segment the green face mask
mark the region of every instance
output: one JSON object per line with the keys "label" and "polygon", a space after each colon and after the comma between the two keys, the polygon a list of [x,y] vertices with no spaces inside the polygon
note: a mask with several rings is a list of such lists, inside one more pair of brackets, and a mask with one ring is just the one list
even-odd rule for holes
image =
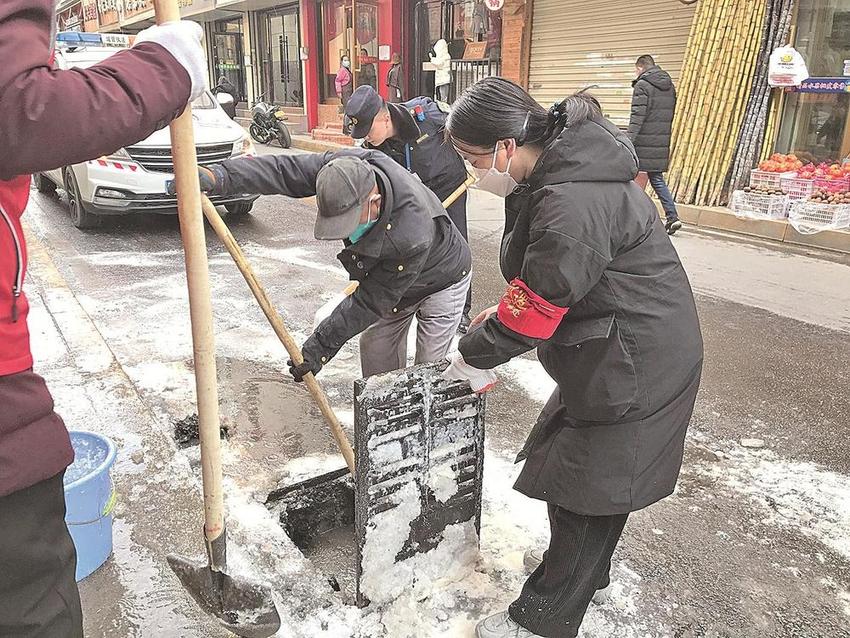
{"label": "green face mask", "polygon": [[354,232],[349,236],[349,240],[353,243],[355,243],[363,237],[377,222],[377,220],[372,221],[368,221],[364,223],[358,225]]}

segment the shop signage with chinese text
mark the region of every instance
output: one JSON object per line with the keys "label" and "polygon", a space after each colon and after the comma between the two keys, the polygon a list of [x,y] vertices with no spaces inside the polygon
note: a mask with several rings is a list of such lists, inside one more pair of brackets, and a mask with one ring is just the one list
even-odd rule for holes
{"label": "shop signage with chinese text", "polygon": [[846,77],[810,77],[802,82],[800,86],[790,90],[805,93],[850,93],[850,78]]}

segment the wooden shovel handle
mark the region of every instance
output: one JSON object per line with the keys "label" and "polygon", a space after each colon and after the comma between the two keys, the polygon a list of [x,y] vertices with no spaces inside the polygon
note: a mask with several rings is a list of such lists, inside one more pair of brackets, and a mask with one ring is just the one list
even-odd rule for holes
{"label": "wooden shovel handle", "polygon": [[[190,103],[180,116],[169,124],[176,185],[180,228],[185,257],[192,334],[199,423],[199,430],[205,515],[204,531],[208,543],[215,540],[223,533],[224,521],[220,443],[220,430],[215,351],[207,253],[203,222],[191,109]],[[180,20],[180,15],[177,0],[153,0],[157,24]]]}
{"label": "wooden shovel handle", "polygon": [[[227,249],[247,283],[276,334],[286,349],[292,361],[297,365],[304,361],[298,346],[286,328],[282,319],[271,302],[229,229],[218,213],[214,206],[206,196],[202,196],[203,212],[211,226]],[[304,382],[330,427],[333,435],[350,471],[354,476],[355,470],[354,453],[342,428],[326,396],[311,372],[304,377]]]}

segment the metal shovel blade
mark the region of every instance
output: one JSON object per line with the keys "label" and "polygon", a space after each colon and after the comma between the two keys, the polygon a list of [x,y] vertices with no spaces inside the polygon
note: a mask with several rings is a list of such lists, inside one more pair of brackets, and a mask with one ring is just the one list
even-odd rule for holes
{"label": "metal shovel blade", "polygon": [[222,572],[213,571],[207,562],[201,562],[172,554],[167,556],[168,563],[183,585],[204,611],[216,617],[223,626],[231,632],[244,638],[270,638],[280,629],[281,621],[273,600],[271,590],[264,585],[229,576]]}

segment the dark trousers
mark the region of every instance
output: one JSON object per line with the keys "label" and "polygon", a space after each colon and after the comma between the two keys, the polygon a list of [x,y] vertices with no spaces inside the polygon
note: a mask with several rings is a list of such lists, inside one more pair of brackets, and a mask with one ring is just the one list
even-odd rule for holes
{"label": "dark trousers", "polygon": [[[460,232],[464,239],[468,241],[467,204],[467,193],[463,193],[454,203],[447,208],[447,212],[450,218]],[[468,316],[470,312],[472,303],[472,287],[470,283],[467,293],[466,300],[463,311],[463,316]]]}
{"label": "dark trousers", "polygon": [[548,504],[551,533],[550,544],[542,562],[525,583],[520,597],[510,605],[509,612],[512,619],[535,634],[549,638],[575,638],[594,593],[608,585],[611,558],[621,536],[628,514],[608,516],[588,516],[576,514],[556,505]]}
{"label": "dark trousers", "polygon": [[75,579],[76,555],[73,543],[64,520],[65,508],[63,485],[64,472],[38,484],[0,498],[0,638],[83,638],[81,604]]}
{"label": "dark trousers", "polygon": [[677,209],[671,193],[666,183],[662,172],[648,172],[648,178],[650,183],[660,200],[667,222],[678,219]]}

